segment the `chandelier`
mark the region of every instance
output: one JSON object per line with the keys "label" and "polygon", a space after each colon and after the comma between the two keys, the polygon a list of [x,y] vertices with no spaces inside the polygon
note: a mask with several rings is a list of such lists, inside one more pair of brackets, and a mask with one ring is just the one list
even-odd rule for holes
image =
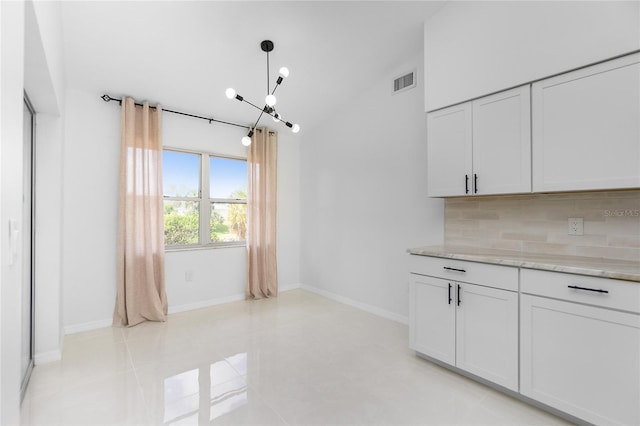
{"label": "chandelier", "polygon": [[278,77],[275,85],[271,91],[269,75],[270,74],[269,61],[269,53],[274,49],[274,43],[269,40],[265,40],[260,43],[261,50],[266,53],[267,75],[267,94],[265,98],[265,103],[264,107],[260,107],[253,103],[247,100],[236,92],[233,88],[228,88],[225,93],[228,99],[235,99],[241,102],[244,102],[259,110],[260,114],[254,125],[250,127],[246,136],[242,137],[242,144],[248,147],[251,143],[251,138],[258,123],[264,114],[271,116],[275,122],[280,122],[286,125],[294,133],[298,133],[300,129],[299,124],[293,124],[285,119],[277,112],[275,107],[277,100],[274,94],[277,89],[289,74],[289,70],[285,67],[280,68]]}

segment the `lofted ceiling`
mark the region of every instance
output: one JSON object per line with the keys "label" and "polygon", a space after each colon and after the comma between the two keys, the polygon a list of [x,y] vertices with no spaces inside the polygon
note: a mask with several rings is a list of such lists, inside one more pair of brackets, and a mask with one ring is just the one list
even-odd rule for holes
{"label": "lofted ceiling", "polygon": [[64,54],[67,87],[114,96],[130,95],[137,99],[161,103],[164,107],[252,125],[258,111],[225,97],[225,88],[230,87],[260,106],[266,93],[266,55],[260,50],[260,41],[271,39],[276,47],[270,55],[272,85],[281,66],[287,66],[291,73],[277,92],[278,110],[286,119],[300,123],[303,129],[319,123],[338,107],[422,49],[424,21],[437,12],[445,2],[427,1],[175,1],[62,1]]}

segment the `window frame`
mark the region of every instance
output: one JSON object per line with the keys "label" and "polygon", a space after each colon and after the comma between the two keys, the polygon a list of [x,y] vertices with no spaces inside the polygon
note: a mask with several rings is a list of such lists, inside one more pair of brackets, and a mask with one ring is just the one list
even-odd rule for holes
{"label": "window frame", "polygon": [[226,204],[247,204],[248,199],[224,198],[211,198],[210,189],[210,158],[212,157],[243,161],[248,162],[246,157],[221,154],[205,151],[200,151],[170,147],[163,147],[163,152],[168,151],[187,154],[194,154],[199,156],[200,167],[199,186],[198,197],[165,196],[163,188],[163,201],[190,201],[199,203],[199,216],[198,220],[199,226],[199,239],[198,243],[190,244],[168,245],[165,241],[165,251],[179,251],[217,248],[240,247],[246,247],[246,241],[216,242],[211,241],[211,206],[213,203]]}

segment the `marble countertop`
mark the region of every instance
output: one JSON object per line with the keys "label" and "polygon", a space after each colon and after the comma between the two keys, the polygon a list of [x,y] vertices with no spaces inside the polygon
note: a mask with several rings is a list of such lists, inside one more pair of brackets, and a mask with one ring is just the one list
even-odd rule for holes
{"label": "marble countertop", "polygon": [[527,253],[514,251],[454,246],[427,246],[408,249],[407,252],[411,254],[471,261],[509,266],[569,273],[640,282],[640,262],[628,261],[611,259],[558,255]]}

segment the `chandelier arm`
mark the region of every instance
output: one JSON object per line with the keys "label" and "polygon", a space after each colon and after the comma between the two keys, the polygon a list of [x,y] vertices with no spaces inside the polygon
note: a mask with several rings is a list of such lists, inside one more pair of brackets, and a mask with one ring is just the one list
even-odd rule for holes
{"label": "chandelier arm", "polygon": [[252,128],[252,130],[255,130],[262,116],[265,112],[264,109],[260,114],[258,118]]}
{"label": "chandelier arm", "polygon": [[[286,121],[282,116],[282,115],[278,113],[278,115],[277,120],[283,123],[283,124],[287,122]],[[270,115],[275,118],[276,117],[272,114],[268,114]]]}
{"label": "chandelier arm", "polygon": [[243,100],[242,101],[246,103],[263,112],[264,112],[264,107],[259,107],[251,102],[243,98]]}
{"label": "chandelier arm", "polygon": [[[251,127],[252,129],[256,127],[263,114],[267,114],[272,117],[275,118],[274,114],[269,112],[265,109],[266,107],[261,108],[254,104],[244,98],[243,97],[242,102],[246,102],[248,104],[261,111],[261,113],[253,127]],[[286,121],[279,113],[278,120],[279,121],[286,125],[287,127],[291,128],[293,127],[293,123]]]}
{"label": "chandelier arm", "polygon": [[273,95],[278,87],[279,87],[280,83],[276,83],[276,84],[272,92],[271,91],[271,95]]}

